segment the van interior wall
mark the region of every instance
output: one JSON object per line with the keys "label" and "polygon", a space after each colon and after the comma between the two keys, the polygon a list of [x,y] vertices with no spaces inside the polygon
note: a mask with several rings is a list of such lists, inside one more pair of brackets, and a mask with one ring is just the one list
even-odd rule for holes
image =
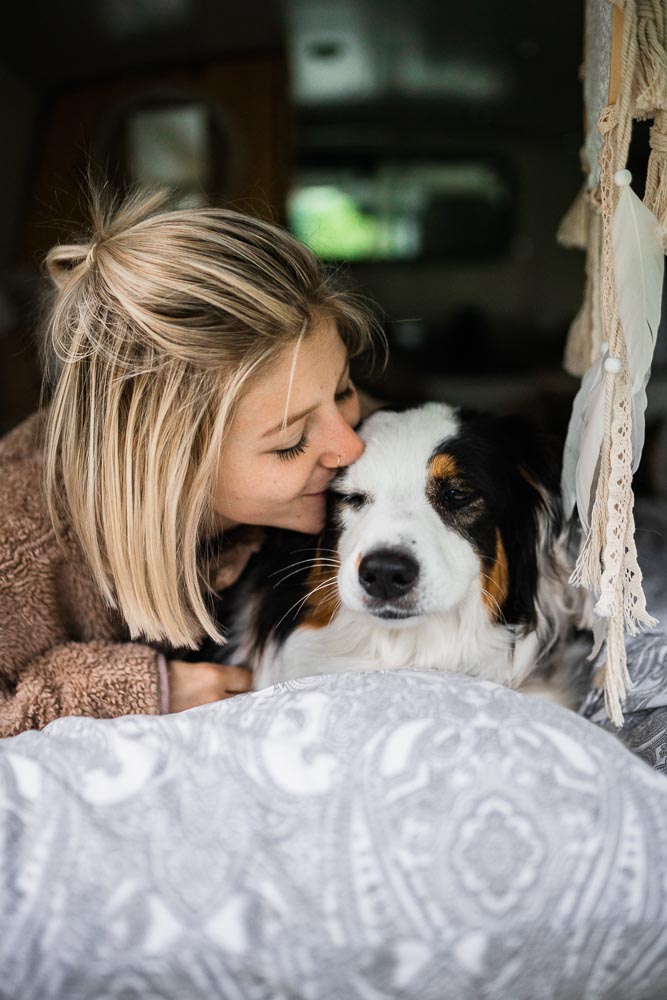
{"label": "van interior wall", "polygon": [[20,77],[5,65],[0,62],[0,92],[2,99],[3,154],[0,158],[0,234],[0,267],[3,271],[11,265],[22,217],[25,207],[22,196],[24,192],[24,179],[29,168],[32,148],[35,138],[35,127],[40,106],[40,91],[35,85]]}
{"label": "van interior wall", "polygon": [[[579,307],[583,288],[583,255],[561,248],[556,241],[556,233],[563,211],[571,202],[581,183],[577,160],[572,161],[570,151],[524,141],[520,143],[493,139],[493,152],[507,158],[515,175],[518,192],[515,232],[506,254],[486,260],[432,261],[384,267],[355,264],[355,274],[392,316],[417,315],[427,321],[438,321],[442,316],[444,307],[450,310],[472,303],[494,319],[533,325],[536,329],[566,326]],[[448,151],[454,153],[458,147],[465,148],[456,137],[451,137]]]}
{"label": "van interior wall", "polygon": [[34,407],[38,392],[38,374],[34,359],[34,344],[32,336],[21,322],[20,304],[32,295],[28,287],[32,284],[31,276],[15,266],[15,257],[30,188],[26,180],[30,173],[41,105],[41,91],[38,85],[26,80],[0,61],[0,93],[2,97],[2,114],[3,153],[0,159],[0,432],[8,429]]}

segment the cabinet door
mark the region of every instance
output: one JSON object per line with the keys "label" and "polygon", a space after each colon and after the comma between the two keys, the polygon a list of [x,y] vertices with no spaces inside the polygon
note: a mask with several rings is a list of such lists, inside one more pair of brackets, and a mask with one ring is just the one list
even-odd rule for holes
{"label": "cabinet door", "polygon": [[[202,107],[218,126],[211,129],[208,146],[213,165],[208,175],[209,193],[216,202],[279,222],[284,220],[290,149],[286,61],[282,53],[229,58],[193,68],[135,74],[69,88],[54,95],[41,118],[41,130],[35,139],[32,177],[26,187],[25,211],[18,238],[15,265],[21,272],[35,275],[49,247],[85,227],[83,183],[88,162],[121,186],[131,178],[128,123],[133,115],[179,106]],[[2,354],[6,357],[0,373],[0,398],[3,402],[2,426],[6,429],[34,410],[38,401],[35,348],[29,329],[18,329],[4,338]]]}

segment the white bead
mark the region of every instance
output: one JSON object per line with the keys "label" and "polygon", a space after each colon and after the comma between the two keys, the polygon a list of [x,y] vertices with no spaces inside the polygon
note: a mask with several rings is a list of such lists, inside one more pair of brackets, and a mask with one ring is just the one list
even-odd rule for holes
{"label": "white bead", "polygon": [[630,171],[626,169],[618,171],[614,174],[614,182],[616,186],[621,187],[627,186],[631,184],[632,179],[632,175]]}
{"label": "white bead", "polygon": [[600,351],[601,355],[603,355],[607,353],[609,349],[609,345],[607,341],[603,341],[600,345]]}
{"label": "white bead", "polygon": [[605,371],[611,374],[618,374],[621,370],[622,365],[620,359],[613,357],[607,357],[604,362],[604,367]]}

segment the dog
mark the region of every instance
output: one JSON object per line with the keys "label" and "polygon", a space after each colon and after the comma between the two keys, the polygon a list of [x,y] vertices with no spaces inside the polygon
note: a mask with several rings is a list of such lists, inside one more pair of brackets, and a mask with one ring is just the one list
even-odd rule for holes
{"label": "dog", "polygon": [[554,450],[524,418],[496,416],[429,402],[401,412],[384,409],[374,413],[358,429],[366,449],[358,461],[335,476],[328,495],[326,527],[319,537],[272,529],[264,546],[252,561],[235,592],[224,598],[229,645],[208,652],[208,659],[252,666],[255,689],[309,674],[409,667],[463,673],[547,697],[573,708],[583,693],[576,666],[584,660],[580,645],[570,641],[588,627],[585,593],[568,585],[574,542],[563,521],[560,497],[560,465]]}

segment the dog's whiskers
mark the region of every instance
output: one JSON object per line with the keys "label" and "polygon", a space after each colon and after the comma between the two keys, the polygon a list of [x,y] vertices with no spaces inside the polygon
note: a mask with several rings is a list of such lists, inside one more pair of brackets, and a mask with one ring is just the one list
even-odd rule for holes
{"label": "dog's whiskers", "polygon": [[329,626],[335,616],[338,612],[342,605],[342,602],[339,598],[336,602],[332,613],[327,624]]}
{"label": "dog's whiskers", "polygon": [[308,547],[296,549],[292,550],[295,554],[304,552],[327,553],[333,553],[338,555],[338,551],[337,549],[321,547],[322,546],[311,546],[313,547]]}
{"label": "dog's whiskers", "polygon": [[275,576],[282,572],[304,565],[316,565],[321,562],[326,563],[332,563],[335,561],[339,564],[339,560],[334,560],[330,557],[326,557],[325,559],[321,559],[314,557],[309,557],[309,558],[301,560],[288,564],[268,575]]}
{"label": "dog's whiskers", "polygon": [[500,605],[496,599],[486,590],[482,587],[480,587],[482,594],[486,596],[489,600],[493,602],[497,608],[499,617],[503,624],[507,624],[506,619]]}
{"label": "dog's whiskers", "polygon": [[337,586],[337,577],[332,577],[324,581],[314,588],[302,598],[295,602],[293,604],[282,617],[275,627],[277,629],[279,626],[295,607],[298,608],[292,618],[294,619],[308,599],[316,593],[327,586],[332,588]]}
{"label": "dog's whiskers", "polygon": [[[497,586],[498,586],[498,581],[494,578],[488,574],[480,570],[480,576],[484,577]],[[502,592],[503,599],[507,596],[503,590]]]}
{"label": "dog's whiskers", "polygon": [[[306,563],[305,567],[299,567],[286,574],[279,580],[275,583],[273,589],[275,589],[288,579],[290,577],[305,572],[308,567],[308,561],[305,561]],[[320,565],[326,568],[338,570],[340,566],[340,562],[336,562],[332,560],[328,562],[320,560],[311,563],[312,568],[313,567]],[[277,574],[271,574],[272,576]]]}

